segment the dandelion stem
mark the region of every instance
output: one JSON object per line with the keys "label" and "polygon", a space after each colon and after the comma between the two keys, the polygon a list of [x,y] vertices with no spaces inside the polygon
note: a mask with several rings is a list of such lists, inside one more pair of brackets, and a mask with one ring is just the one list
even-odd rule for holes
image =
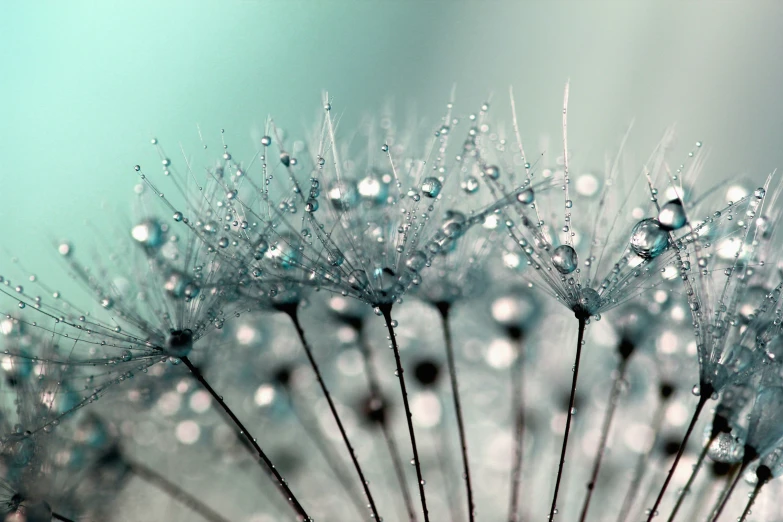
{"label": "dandelion stem", "polygon": [[618,401],[621,389],[621,385],[626,373],[629,357],[622,356],[619,362],[610,394],[608,407],[603,420],[598,451],[594,459],[590,480],[587,485],[587,492],[583,503],[582,510],[579,521],[583,522],[586,520],[589,507],[599,473],[603,457],[605,453],[612,422]]}
{"label": "dandelion stem", "polygon": [[376,507],[375,502],[369,487],[369,482],[366,478],[356,456],[355,451],[351,443],[330,393],[323,378],[310,346],[306,340],[304,332],[300,322],[299,322],[296,303],[279,307],[280,311],[286,313],[290,318],[296,330],[309,362],[316,376],[316,378],[327,401],[333,417],[337,425],[363,488],[369,504],[374,520],[381,520]]}
{"label": "dandelion stem", "polygon": [[254,449],[257,455],[264,463],[279,487],[282,494],[292,506],[301,520],[310,520],[310,518],[274,465],[258,444],[256,440],[252,435],[228,406],[223,399],[211,386],[206,380],[196,366],[191,362],[187,356],[179,358],[188,368],[197,380],[219,405],[237,429],[239,438],[248,444],[250,448]]}
{"label": "dandelion stem", "polygon": [[453,462],[451,450],[449,445],[448,428],[442,421],[438,426],[437,434],[433,432],[433,446],[439,466],[438,467],[443,480],[445,499],[449,507],[450,515],[450,522],[460,522],[464,521],[463,514],[459,508],[459,502],[455,493],[456,488],[453,479],[455,474],[452,467]]}
{"label": "dandelion stem", "polygon": [[74,522],[73,520],[66,517],[55,512],[52,512],[52,519],[57,520],[64,522]]}
{"label": "dandelion stem", "polygon": [[308,437],[313,443],[344,490],[356,508],[361,520],[365,518],[365,512],[366,506],[357,491],[352,487],[350,479],[339,458],[334,453],[316,422],[304,415],[290,391],[286,388],[285,395],[292,412],[304,429]]}
{"label": "dandelion stem", "polygon": [[[379,423],[393,466],[410,522],[416,522],[417,519],[409,489],[405,476],[401,458],[395,437],[389,428],[387,422],[384,421]],[[357,325],[356,329],[360,339],[360,348],[363,358],[364,365],[370,391],[371,397],[382,401],[382,395],[379,380],[375,368],[373,364],[371,351],[364,341],[362,329],[361,325]]]}
{"label": "dandelion stem", "polygon": [[143,464],[122,458],[129,471],[141,479],[157,488],[201,516],[206,520],[213,522],[229,522],[223,517],[205,504],[156,471]]}
{"label": "dandelion stem", "polygon": [[738,520],[738,522],[744,522],[747,516],[750,514],[751,508],[755,501],[763,486],[769,481],[772,476],[771,471],[768,466],[762,465],[758,467],[756,474],[757,476],[757,483],[751,495],[741,516]]}
{"label": "dandelion stem", "polygon": [[572,383],[570,393],[569,404],[560,459],[555,483],[555,487],[548,521],[552,522],[554,518],[563,470],[565,462],[568,440],[575,402],[575,398],[580,360],[586,322],[586,318],[582,314],[578,314],[578,335],[574,366]]}
{"label": "dandelion stem", "polygon": [[470,522],[474,522],[475,518],[475,510],[469,465],[467,444],[462,410],[459,392],[452,338],[449,325],[449,320],[450,304],[446,302],[441,302],[436,305],[441,317],[448,364],[453,401],[457,420],[463,466],[464,477],[466,488],[468,508],[468,517]]}
{"label": "dandelion stem", "polygon": [[739,465],[735,475],[723,490],[716,503],[709,518],[710,522],[716,522],[720,516],[742,475],[751,461],[749,460],[743,460],[743,464]]}
{"label": "dandelion stem", "polygon": [[648,515],[647,522],[651,522],[656,513],[676,469],[687,445],[687,443],[695,427],[697,421],[702,410],[713,391],[713,387],[709,384],[703,384],[699,400],[690,422],[671,467],[667,475],[663,485]]}
{"label": "dandelion stem", "polygon": [[718,434],[718,430],[713,430],[709,439],[704,446],[698,457],[690,476],[684,488],[680,491],[676,502],[666,522],[673,522],[686,496],[689,492],[707,454],[711,445],[712,445]]}
{"label": "dandelion stem", "polygon": [[651,423],[651,432],[655,434],[652,442],[644,453],[638,458],[630,484],[625,496],[621,509],[618,515],[617,522],[625,522],[629,514],[635,500],[652,451],[656,444],[659,436],[669,398],[673,392],[672,388],[667,384],[662,384],[660,388],[660,399]]}
{"label": "dandelion stem", "polygon": [[514,424],[514,457],[511,475],[511,485],[508,522],[517,522],[519,518],[519,497],[524,448],[524,393],[522,376],[524,357],[524,342],[520,334],[517,344],[517,355],[513,365],[511,378],[512,390],[511,394],[512,416]]}
{"label": "dandelion stem", "polygon": [[421,467],[412,420],[412,414],[410,409],[402,364],[398,346],[392,324],[392,318],[391,314],[392,306],[391,302],[377,306],[384,317],[391,342],[395,358],[397,376],[399,380],[411,445],[414,458],[414,464],[416,471],[421,502],[423,511],[424,521],[429,522],[429,518],[424,487],[425,483],[422,474]]}

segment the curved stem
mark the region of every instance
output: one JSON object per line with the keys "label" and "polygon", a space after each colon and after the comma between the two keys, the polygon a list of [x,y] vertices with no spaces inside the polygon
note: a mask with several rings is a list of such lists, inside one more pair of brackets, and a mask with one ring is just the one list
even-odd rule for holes
{"label": "curved stem", "polygon": [[210,522],[227,522],[229,521],[195,497],[184,490],[156,471],[141,463],[132,461],[124,456],[123,460],[129,471],[141,479],[159,489],[184,505]]}
{"label": "curved stem", "polygon": [[392,304],[382,304],[378,307],[382,313],[384,317],[394,353],[396,366],[396,373],[399,380],[400,386],[412,450],[414,458],[414,464],[416,471],[421,502],[425,522],[429,522],[429,517],[424,486],[425,483],[422,474],[421,467],[412,420],[412,414],[410,409],[404,377],[404,371],[402,366],[400,354],[393,327],[391,314]]}
{"label": "curved stem", "polygon": [[[406,510],[408,514],[409,522],[416,522],[417,518],[403,468],[402,460],[400,456],[398,446],[395,438],[388,426],[387,422],[380,422],[380,428],[392,462],[398,484],[402,495]],[[356,330],[360,340],[359,345],[363,360],[371,398],[383,401],[383,397],[380,384],[372,359],[371,350],[364,341],[362,327],[357,327]]]}
{"label": "curved stem", "polygon": [[340,418],[330,393],[324,381],[318,365],[314,357],[311,349],[305,338],[304,332],[298,319],[297,309],[296,305],[279,308],[290,317],[296,330],[309,362],[315,374],[322,391],[327,401],[333,417],[337,425],[363,488],[374,520],[379,521],[381,518],[378,513],[373,496],[369,488],[369,482],[366,478],[356,456],[355,451],[349,439],[346,431]]}
{"label": "curved stem", "polygon": [[750,513],[751,508],[755,501],[762,488],[767,482],[759,479],[751,495],[741,516],[737,522],[744,522],[747,517]]}
{"label": "curved stem", "polygon": [[524,448],[524,392],[522,375],[524,359],[524,341],[520,338],[517,343],[517,355],[513,365],[511,378],[512,390],[511,394],[512,414],[514,425],[514,457],[511,475],[511,489],[510,493],[508,522],[519,522],[519,497]]}
{"label": "curved stem", "polygon": [[665,410],[668,403],[667,399],[662,398],[659,403],[653,416],[653,420],[651,424],[651,429],[654,434],[654,439],[645,452],[639,456],[637,463],[634,469],[634,473],[627,491],[620,511],[618,515],[617,522],[625,522],[627,519],[639,489],[640,485],[648,464],[651,453],[657,442],[664,417]]}
{"label": "curved stem", "polygon": [[271,475],[276,482],[285,499],[290,503],[297,514],[300,520],[310,520],[310,518],[293,493],[277,469],[258,444],[255,437],[249,432],[238,418],[228,406],[223,399],[211,386],[206,380],[196,366],[191,362],[187,356],[179,358],[188,368],[196,379],[219,405],[238,431],[237,436],[246,443],[246,447],[255,450],[256,455],[263,461]]}
{"label": "curved stem", "polygon": [[690,490],[697,475],[710,448],[719,433],[717,432],[712,433],[710,438],[704,446],[698,457],[691,474],[686,484],[679,494],[676,503],[667,520],[667,522],[673,522],[686,496]]}
{"label": "curved stem", "polygon": [[621,389],[620,385],[625,376],[629,359],[623,356],[618,364],[610,395],[608,407],[604,417],[598,451],[595,457],[589,483],[587,485],[587,493],[585,497],[579,521],[584,522],[586,519],[591,499],[595,488],[595,484],[599,475],[601,463],[605,452],[612,421],[615,413]]}
{"label": "curved stem", "polygon": [[475,522],[475,509],[469,464],[467,444],[456,370],[456,366],[453,348],[453,344],[449,324],[449,315],[450,305],[447,303],[439,303],[437,307],[441,317],[449,371],[452,396],[457,420],[463,466],[464,477],[466,488],[468,508],[468,517],[470,522]]}
{"label": "curved stem", "polygon": [[52,519],[64,522],[74,522],[73,520],[66,517],[55,512],[52,512]]}
{"label": "curved stem", "polygon": [[578,315],[578,335],[577,344],[571,389],[564,436],[558,470],[556,478],[555,487],[550,512],[548,518],[549,522],[553,522],[556,509],[557,501],[567,450],[567,446],[574,407],[579,366],[586,322],[586,318]]}
{"label": "curved stem", "polygon": [[710,517],[710,522],[716,522],[720,516],[742,475],[751,461],[746,461],[741,464],[738,470],[728,486],[728,488],[723,491]]}
{"label": "curved stem", "polygon": [[333,448],[327,443],[327,439],[323,434],[318,424],[307,416],[303,415],[296,401],[291,392],[286,387],[284,393],[292,412],[297,420],[303,428],[308,437],[319,452],[355,507],[360,518],[364,520],[366,507],[359,493],[352,486],[350,478],[341,461],[334,453]]}
{"label": "curved stem", "polygon": [[704,406],[709,399],[712,393],[712,387],[709,385],[704,385],[699,400],[691,420],[674,460],[661,489],[652,507],[649,511],[647,522],[651,522],[656,513],[676,469],[683,454],[699,416]]}

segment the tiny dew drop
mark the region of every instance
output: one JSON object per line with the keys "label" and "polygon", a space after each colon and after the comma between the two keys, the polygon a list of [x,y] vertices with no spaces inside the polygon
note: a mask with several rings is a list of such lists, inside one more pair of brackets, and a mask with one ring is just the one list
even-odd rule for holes
{"label": "tiny dew drop", "polygon": [[694,385],[691,390],[693,395],[698,397],[701,393],[700,386],[698,385]]}

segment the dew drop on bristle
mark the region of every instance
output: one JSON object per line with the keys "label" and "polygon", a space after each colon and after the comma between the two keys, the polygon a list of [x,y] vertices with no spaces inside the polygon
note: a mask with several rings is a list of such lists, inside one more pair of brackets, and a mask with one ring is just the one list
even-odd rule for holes
{"label": "dew drop on bristle", "polygon": [[261,260],[266,252],[269,250],[269,245],[267,241],[263,238],[261,238],[256,245],[254,253],[254,260]]}
{"label": "dew drop on bristle", "polygon": [[576,270],[578,262],[578,257],[576,252],[570,245],[561,245],[555,249],[552,257],[552,261],[556,269],[562,274],[570,274]]}
{"label": "dew drop on bristle", "polygon": [[490,165],[485,168],[484,172],[487,177],[493,180],[495,180],[499,179],[500,175],[500,168],[494,165]]}
{"label": "dew drop on bristle", "polygon": [[658,215],[658,220],[660,227],[667,231],[672,230],[677,230],[686,225],[686,215],[681,199],[673,199],[664,204]]}
{"label": "dew drop on bristle", "polygon": [[601,304],[601,299],[599,293],[595,290],[591,288],[582,288],[580,291],[580,299],[579,303],[584,311],[591,315],[595,314],[599,311]]}
{"label": "dew drop on bristle", "polygon": [[405,262],[407,268],[413,272],[417,272],[424,268],[426,264],[427,260],[427,256],[421,251],[414,251],[408,258]]}
{"label": "dew drop on bristle", "polygon": [[263,146],[267,146],[271,145],[272,141],[271,137],[269,136],[263,136],[260,141]]}
{"label": "dew drop on bristle", "polygon": [[311,213],[317,211],[319,206],[317,199],[313,198],[309,198],[306,202],[305,207],[305,211],[309,213]]}
{"label": "dew drop on bristle", "polygon": [[523,204],[531,204],[534,200],[535,196],[534,192],[532,188],[526,188],[518,193],[516,197],[517,201]]}
{"label": "dew drop on bristle", "polygon": [[354,207],[358,201],[359,196],[355,182],[342,180],[329,185],[327,192],[327,196],[334,209],[340,211],[346,211]]}
{"label": "dew drop on bristle", "polygon": [[647,259],[655,258],[665,251],[668,246],[668,233],[662,228],[657,219],[653,218],[649,218],[641,221],[634,226],[630,241],[630,245],[633,251],[640,257]]}
{"label": "dew drop on bristle", "polygon": [[442,188],[442,184],[437,178],[433,177],[427,177],[421,182],[420,189],[424,195],[429,198],[436,198],[440,193]]}
{"label": "dew drop on bristle", "polygon": [[0,440],[0,455],[4,463],[8,466],[14,468],[22,468],[28,465],[33,459],[35,452],[35,443],[33,439],[21,433],[13,433]]}
{"label": "dew drop on bristle", "polygon": [[471,194],[476,193],[479,189],[479,182],[477,178],[473,176],[468,176],[461,182],[461,187],[466,193]]}
{"label": "dew drop on bristle", "polygon": [[164,238],[164,231],[162,226],[157,220],[151,219],[147,219],[136,225],[131,230],[131,236],[141,245],[148,248],[158,248],[163,244]]}

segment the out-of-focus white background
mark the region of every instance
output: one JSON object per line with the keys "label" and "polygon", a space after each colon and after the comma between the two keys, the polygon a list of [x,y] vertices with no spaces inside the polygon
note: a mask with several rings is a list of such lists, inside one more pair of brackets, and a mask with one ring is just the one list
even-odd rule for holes
{"label": "out-of-focus white background", "polygon": [[171,148],[199,149],[196,124],[215,142],[222,127],[246,143],[270,113],[293,134],[308,127],[320,106],[321,89],[328,89],[346,125],[392,98],[402,109],[414,105],[420,116],[437,120],[455,82],[459,107],[466,114],[491,95],[505,106],[509,84],[515,88],[524,136],[558,135],[563,85],[571,78],[570,145],[574,156],[594,154],[597,159],[616,147],[630,120],[636,121],[629,147],[643,156],[653,147],[666,127],[676,122],[682,144],[701,139],[712,152],[706,175],[718,179],[745,173],[759,178],[783,163],[780,143],[783,108],[781,102],[783,5],[779,2],[545,1],[287,1],[165,2],[6,2],[0,9],[0,216],[0,246],[45,268],[52,253],[50,239],[88,235],[83,221],[105,222],[130,213],[128,202],[137,180],[131,166],[154,159],[148,140],[155,135]]}

